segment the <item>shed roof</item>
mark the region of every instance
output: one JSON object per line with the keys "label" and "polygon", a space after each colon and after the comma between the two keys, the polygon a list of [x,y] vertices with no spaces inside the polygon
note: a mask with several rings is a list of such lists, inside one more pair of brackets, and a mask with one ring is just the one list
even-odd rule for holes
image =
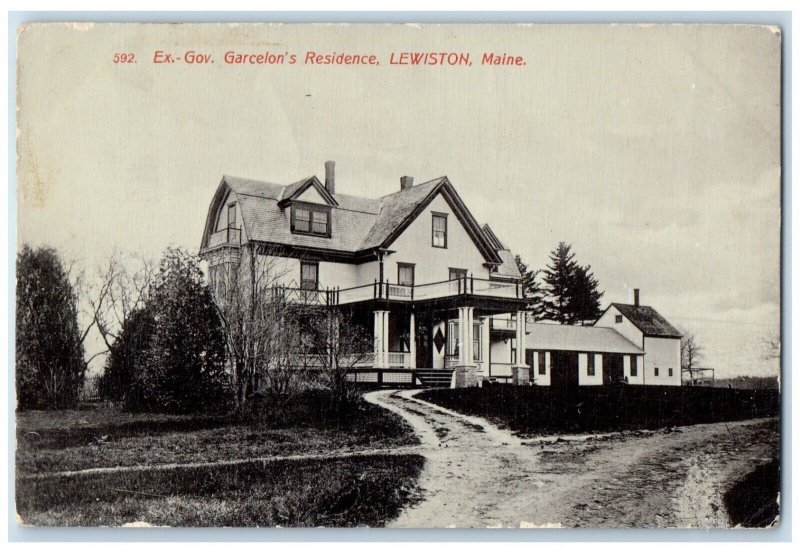
{"label": "shed roof", "polygon": [[527,344],[529,348],[537,350],[558,351],[572,351],[606,353],[637,354],[644,354],[643,350],[628,340],[612,328],[534,323],[527,325],[528,340]]}
{"label": "shed roof", "polygon": [[649,306],[615,303],[610,304],[622,313],[621,314],[627,318],[646,336],[654,337],[677,338],[682,338],[682,333],[671,324],[660,314],[653,308]]}

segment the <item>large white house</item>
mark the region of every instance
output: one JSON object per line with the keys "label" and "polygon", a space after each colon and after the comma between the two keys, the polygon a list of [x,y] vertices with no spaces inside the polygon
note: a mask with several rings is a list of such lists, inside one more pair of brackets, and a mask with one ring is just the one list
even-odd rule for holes
{"label": "large white house", "polygon": [[[325,183],[313,176],[288,185],[224,176],[211,200],[199,254],[208,262],[212,287],[219,271],[243,257],[264,259],[278,269],[275,285],[299,302],[347,310],[374,334],[374,355],[370,366],[359,369],[358,379],[408,385],[433,384],[475,385],[483,378],[541,384],[572,381],[568,367],[562,363],[559,342],[535,342],[554,330],[536,330],[546,325],[524,324],[526,302],[514,256],[487,225],[479,225],[446,176],[415,185],[411,177],[401,177],[397,192],[375,199],[337,193],[334,162],[326,162]],[[565,337],[572,332],[607,338],[586,342],[578,354],[576,370],[593,367],[594,377],[575,377],[577,384],[603,383],[603,370],[586,356],[621,355],[626,368],[634,357],[648,363],[647,348],[658,342],[651,332],[636,331],[639,315],[614,304],[598,322],[597,328],[561,327]],[[621,312],[630,325],[615,326],[616,312]],[[669,365],[680,383],[679,364]],[[616,362],[606,356],[605,367]]]}

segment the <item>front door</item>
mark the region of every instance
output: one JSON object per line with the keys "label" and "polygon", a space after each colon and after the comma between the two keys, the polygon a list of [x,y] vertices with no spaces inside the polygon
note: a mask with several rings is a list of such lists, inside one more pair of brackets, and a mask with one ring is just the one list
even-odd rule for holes
{"label": "front door", "polygon": [[416,331],[415,335],[416,343],[416,366],[419,368],[433,368],[433,356],[431,348],[433,329],[432,321],[429,315],[419,315],[416,320]]}

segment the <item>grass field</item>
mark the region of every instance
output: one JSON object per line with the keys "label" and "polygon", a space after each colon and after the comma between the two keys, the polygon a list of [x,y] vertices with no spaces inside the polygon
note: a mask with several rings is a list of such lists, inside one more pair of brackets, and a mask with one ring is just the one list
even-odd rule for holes
{"label": "grass field", "polygon": [[415,482],[425,460],[419,455],[388,455],[317,461],[260,463],[196,468],[160,469],[99,475],[85,475],[37,480],[17,480],[17,512],[23,523],[38,526],[113,526],[142,521],[155,526],[380,526],[397,515],[401,508],[415,497]]}
{"label": "grass field", "polygon": [[402,420],[375,406],[362,402],[352,416],[343,420],[311,414],[301,405],[281,421],[240,421],[223,417],[197,417],[148,414],[129,414],[110,407],[92,410],[47,412],[43,411],[22,412],[17,415],[17,439],[16,466],[18,474],[33,474],[89,468],[174,463],[204,462],[281,455],[289,455],[385,448],[418,444],[411,430]]}
{"label": "grass field", "polygon": [[[240,420],[224,417],[190,417],[123,413],[112,408],[51,412],[22,412],[17,415],[17,512],[26,525],[118,525],[142,520],[153,525],[184,526],[379,526],[396,515],[400,508],[415,497],[414,486],[425,459],[416,455],[376,455],[319,460],[255,462],[197,467],[160,468],[156,465],[172,463],[208,463],[273,456],[354,452],[418,444],[412,430],[398,417],[363,401],[346,419],[325,416],[312,396],[298,403],[277,420]],[[47,473],[87,469],[98,467],[145,467],[131,471],[36,478]]]}
{"label": "grass field", "polygon": [[524,435],[533,435],[560,432],[587,432],[653,428],[777,416],[780,409],[780,396],[778,390],[756,390],[690,387],[649,386],[585,387],[562,390],[553,387],[493,385],[480,388],[444,389],[425,390],[418,398],[467,414],[485,417],[502,426]]}

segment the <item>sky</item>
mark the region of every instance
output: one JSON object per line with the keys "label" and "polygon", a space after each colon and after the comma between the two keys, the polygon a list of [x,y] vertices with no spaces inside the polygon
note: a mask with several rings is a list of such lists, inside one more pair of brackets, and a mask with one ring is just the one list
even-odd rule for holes
{"label": "sky", "polygon": [[[692,25],[543,25],[539,26],[335,25],[83,25],[27,27],[18,37],[18,244],[50,245],[92,268],[114,249],[157,257],[170,244],[197,252],[209,203],[224,173],[287,184],[315,174],[324,180],[324,161],[336,160],[337,192],[374,197],[397,191],[401,175],[412,175],[418,183],[446,174],[480,223],[489,222],[500,238],[532,268],[543,268],[558,241],[571,243],[579,263],[590,264],[604,292],[602,303],[629,301],[631,288],[641,288],[641,299],[679,327],[694,333],[705,348],[704,366],[715,367],[718,377],[779,374],[778,361],[762,359],[764,340],[778,333],[780,308],[780,34],[768,27]],[[472,66],[390,65],[403,52],[468,52]],[[307,52],[375,54],[378,66],[307,65],[302,62]],[[225,52],[297,54],[297,65],[231,65],[223,62]],[[524,66],[482,66],[484,52],[522,56]],[[186,64],[187,50],[212,55],[213,64]],[[158,49],[182,60],[172,64],[152,63]],[[133,53],[136,63],[113,64],[114,53]]]}

